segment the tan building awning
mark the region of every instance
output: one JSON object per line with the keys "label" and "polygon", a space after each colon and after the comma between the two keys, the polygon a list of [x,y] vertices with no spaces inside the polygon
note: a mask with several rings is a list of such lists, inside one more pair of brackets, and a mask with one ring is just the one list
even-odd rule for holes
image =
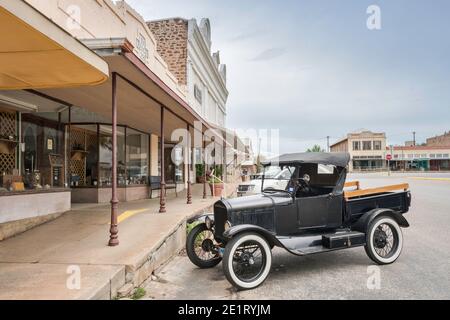
{"label": "tan building awning", "polygon": [[88,85],[96,85],[105,82],[109,76],[108,65],[104,60],[28,4],[21,0],[0,0],[0,90],[60,88]]}

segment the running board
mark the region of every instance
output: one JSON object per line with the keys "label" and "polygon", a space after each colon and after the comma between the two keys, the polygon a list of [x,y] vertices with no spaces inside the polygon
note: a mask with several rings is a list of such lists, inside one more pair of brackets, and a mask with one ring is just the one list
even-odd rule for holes
{"label": "running board", "polygon": [[343,249],[357,247],[365,245],[366,238],[364,233],[349,231],[339,231],[339,232],[328,234],[308,235],[288,237],[277,237],[280,242],[287,250],[296,255],[302,256],[307,255],[326,252]]}

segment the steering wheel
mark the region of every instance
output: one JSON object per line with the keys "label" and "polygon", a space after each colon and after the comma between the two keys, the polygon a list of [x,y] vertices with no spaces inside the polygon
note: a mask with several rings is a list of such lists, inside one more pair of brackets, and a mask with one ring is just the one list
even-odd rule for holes
{"label": "steering wheel", "polygon": [[310,176],[307,174],[305,174],[302,178],[298,178],[297,180],[298,184],[298,189],[299,189],[304,192],[309,192],[310,188],[309,181],[310,183]]}

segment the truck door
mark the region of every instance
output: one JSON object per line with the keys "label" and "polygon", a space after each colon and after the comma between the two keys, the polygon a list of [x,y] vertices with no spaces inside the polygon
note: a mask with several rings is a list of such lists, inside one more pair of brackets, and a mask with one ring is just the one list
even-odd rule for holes
{"label": "truck door", "polygon": [[342,222],[342,195],[328,194],[324,195],[310,197],[300,198],[296,198],[297,206],[297,213],[298,225],[300,229],[306,228],[337,227],[341,226]]}

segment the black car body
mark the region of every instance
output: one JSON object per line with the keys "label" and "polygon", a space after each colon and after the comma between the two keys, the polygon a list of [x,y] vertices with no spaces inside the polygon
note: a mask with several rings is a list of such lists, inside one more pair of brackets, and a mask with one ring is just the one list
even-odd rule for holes
{"label": "black car body", "polygon": [[[242,231],[242,225],[276,237],[286,237],[317,232],[324,232],[341,228],[357,227],[356,224],[363,215],[373,210],[380,209],[390,210],[405,227],[407,223],[402,215],[408,211],[411,201],[410,191],[399,192],[390,194],[378,194],[345,201],[344,192],[344,187],[347,175],[346,166],[349,160],[348,154],[323,154],[307,153],[284,156],[279,159],[279,165],[294,165],[299,171],[294,174],[300,177],[307,173],[311,179],[311,192],[292,196],[288,194],[270,194],[266,193],[242,198],[226,199],[217,202],[214,206],[215,236],[218,241],[225,242],[229,240],[230,236],[236,233],[236,228]],[[317,168],[319,164],[335,166],[333,174],[319,175]],[[266,167],[273,162],[265,162]]]}
{"label": "black car body", "polygon": [[[410,192],[406,188],[400,192],[392,192],[380,190],[351,197],[344,191],[347,174],[347,165],[350,159],[348,153],[301,153],[285,155],[262,164],[266,167],[276,165],[292,170],[292,176],[285,190],[263,190],[262,194],[232,199],[223,199],[214,204],[214,214],[207,218],[208,227],[212,231],[218,254],[222,256],[225,249],[231,246],[236,237],[252,234],[259,236],[271,246],[281,247],[296,255],[304,255],[365,245],[369,256],[378,263],[385,264],[394,262],[400,253],[403,239],[399,227],[408,227],[409,225],[403,215],[408,212],[411,202]],[[397,242],[395,256],[377,257],[377,251],[388,247],[390,238]],[[226,277],[239,288],[252,288],[232,274]],[[224,267],[228,273],[233,273],[232,263]],[[386,226],[386,230],[381,230]]]}

